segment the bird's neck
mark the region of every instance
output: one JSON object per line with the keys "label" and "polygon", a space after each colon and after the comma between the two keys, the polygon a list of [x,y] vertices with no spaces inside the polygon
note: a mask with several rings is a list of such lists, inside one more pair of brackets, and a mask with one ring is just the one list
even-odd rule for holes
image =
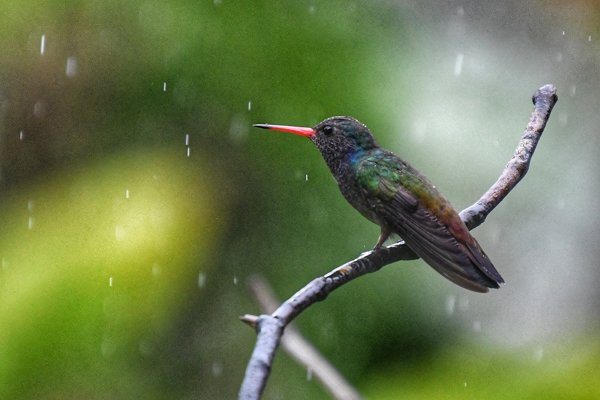
{"label": "bird's neck", "polygon": [[356,166],[366,157],[368,157],[371,151],[360,148],[347,152],[324,155],[325,160],[332,173],[338,181],[353,178]]}

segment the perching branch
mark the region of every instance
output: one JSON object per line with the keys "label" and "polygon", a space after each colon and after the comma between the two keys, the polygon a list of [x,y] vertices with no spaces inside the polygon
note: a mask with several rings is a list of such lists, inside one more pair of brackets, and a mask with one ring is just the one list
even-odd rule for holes
{"label": "perching branch", "polygon": [[[311,376],[314,376],[331,395],[333,399],[348,400],[360,400],[361,396],[344,378],[334,367],[329,361],[324,358],[312,344],[308,342],[292,324],[286,327],[285,334],[281,339],[282,348],[293,358],[300,364],[307,368]],[[257,300],[263,313],[273,312],[280,304],[275,297],[273,291],[266,281],[260,277],[253,276],[248,279],[249,286]]]}
{"label": "perching branch", "polygon": [[[259,399],[266,384],[276,350],[279,344],[285,328],[293,319],[311,305],[326,298],[330,293],[346,283],[365,274],[377,271],[384,266],[399,260],[410,260],[418,257],[401,241],[387,247],[364,253],[356,259],[336,268],[326,275],[313,280],[284,303],[273,314],[256,316],[246,315],[239,318],[257,330],[257,342],[246,371],[239,395],[240,399]],[[533,154],[552,110],[557,100],[556,89],[553,85],[544,85],[533,96],[534,109],[530,120],[512,158],[505,167],[498,179],[486,193],[474,204],[461,212],[460,216],[470,230],[483,223],[488,214],[496,207],[526,174]]]}

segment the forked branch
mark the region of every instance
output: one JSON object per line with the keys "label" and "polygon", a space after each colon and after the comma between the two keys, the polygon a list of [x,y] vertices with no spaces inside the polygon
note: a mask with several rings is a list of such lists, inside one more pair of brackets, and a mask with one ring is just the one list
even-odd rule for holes
{"label": "forked branch", "polygon": [[[387,247],[365,253],[353,260],[336,268],[328,274],[313,280],[281,305],[276,311],[269,315],[245,315],[239,318],[257,330],[257,342],[247,368],[239,394],[240,399],[259,399],[263,391],[270,372],[274,356],[286,326],[297,316],[307,308],[316,302],[324,300],[330,293],[348,282],[365,274],[377,271],[388,264],[401,260],[414,259],[418,257],[401,241]],[[460,216],[470,230],[485,222],[487,216],[506,196],[527,173],[532,157],[553,108],[557,100],[556,89],[553,85],[544,85],[533,96],[534,109],[530,120],[520,140],[513,156],[504,169],[498,179],[486,193],[475,203],[461,212]]]}

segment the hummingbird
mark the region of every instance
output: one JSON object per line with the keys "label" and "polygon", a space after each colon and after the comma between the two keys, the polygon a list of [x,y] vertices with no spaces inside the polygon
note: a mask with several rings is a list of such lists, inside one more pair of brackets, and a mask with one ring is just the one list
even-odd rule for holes
{"label": "hummingbird", "polygon": [[451,204],[424,175],[393,153],[379,146],[368,127],[350,116],[336,116],[325,119],[313,128],[270,124],[255,124],[254,127],[297,134],[308,138],[316,145],[335,179],[343,196],[358,211],[370,221],[380,226],[381,232],[373,251],[379,250],[392,233],[400,236],[411,250],[439,273],[452,282],[471,291],[486,293],[491,288],[498,288],[503,279]]}

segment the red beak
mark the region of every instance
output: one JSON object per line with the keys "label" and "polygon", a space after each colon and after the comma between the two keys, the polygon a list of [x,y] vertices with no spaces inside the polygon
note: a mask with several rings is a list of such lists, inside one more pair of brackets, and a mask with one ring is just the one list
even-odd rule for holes
{"label": "red beak", "polygon": [[272,130],[292,133],[307,137],[311,137],[315,135],[315,130],[311,128],[305,127],[301,127],[281,125],[261,124],[255,124],[252,126],[259,128]]}

